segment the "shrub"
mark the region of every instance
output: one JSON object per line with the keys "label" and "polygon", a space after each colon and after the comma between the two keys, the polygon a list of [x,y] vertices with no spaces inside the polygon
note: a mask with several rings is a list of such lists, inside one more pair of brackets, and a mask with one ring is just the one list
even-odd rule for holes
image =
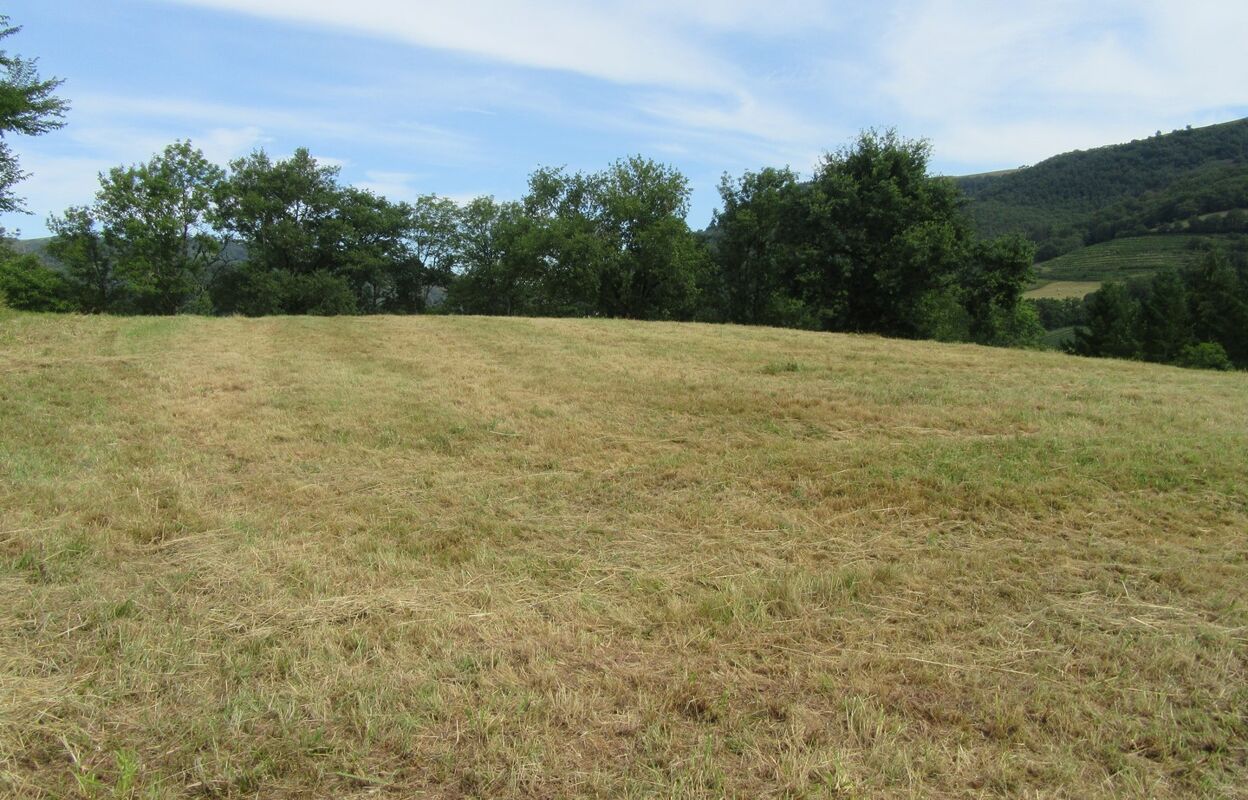
{"label": "shrub", "polygon": [[1189,368],[1228,371],[1234,367],[1223,346],[1216,342],[1200,342],[1202,343],[1188,345],[1182,350],[1177,361],[1178,365]]}
{"label": "shrub", "polygon": [[287,310],[292,313],[326,316],[357,313],[356,296],[346,279],[323,270],[319,270],[309,274],[292,276],[285,287]]}
{"label": "shrub", "polygon": [[62,312],[72,310],[72,305],[68,299],[69,292],[65,279],[60,274],[44,265],[36,256],[27,254],[0,262],[0,292],[5,296],[7,306],[17,310]]}

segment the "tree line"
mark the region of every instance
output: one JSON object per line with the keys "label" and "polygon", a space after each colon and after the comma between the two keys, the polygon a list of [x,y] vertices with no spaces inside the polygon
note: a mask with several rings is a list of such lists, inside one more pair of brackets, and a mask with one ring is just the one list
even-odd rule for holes
{"label": "tree line", "polygon": [[1211,250],[1198,268],[1105,287],[1082,301],[1022,301],[1033,257],[1030,243],[1015,235],[986,240],[975,235],[956,184],[928,172],[929,147],[891,132],[865,132],[850,146],[826,156],[808,179],[788,169],[767,168],[721,179],[721,206],[707,230],[692,231],[685,221],[690,195],[688,180],[671,166],[635,156],[590,173],[543,167],[532,174],[524,197],[504,203],[485,196],[461,205],[434,194],[399,203],[341,183],[338,168],[320,163],[303,148],[283,160],[258,151],[220,168],[187,142],[176,142],[146,162],[102,173],[94,202],[51,217],[47,261],[32,254],[0,256],[0,296],[14,309],[139,314],[338,314],[423,312],[434,289],[444,296],[440,312],[504,315],[587,316],[728,322],[1020,346],[1038,345],[1045,329],[1075,326],[1071,352],[1219,369],[1248,366],[1248,253]]}
{"label": "tree line", "polygon": [[521,200],[502,202],[486,196],[461,205],[434,195],[399,203],[341,183],[337,168],[319,163],[305,149],[279,160],[260,150],[220,168],[187,142],[176,142],[147,162],[102,173],[95,201],[50,218],[52,267],[32,257],[10,258],[0,270],[0,288],[16,308],[118,313],[305,314],[424,312],[432,289],[446,292],[441,309],[459,313],[717,321],[1003,344],[1034,343],[1043,331],[1030,307],[1020,301],[1032,258],[1030,247],[1016,236],[986,242],[974,235],[953,182],[928,174],[929,146],[888,132],[866,132],[850,146],[826,156],[808,180],[787,169],[767,169],[722,179],[722,208],[707,231],[693,231],[686,222],[691,187],[674,167],[641,157],[624,158],[595,173],[538,168]]}
{"label": "tree line", "polygon": [[[1209,251],[1199,265],[1183,271],[1165,270],[1153,276],[1124,283],[1108,283],[1083,301],[1070,351],[1082,355],[1134,359],[1208,369],[1248,368],[1248,259],[1243,252],[1230,253],[1217,249]],[[1056,315],[1071,312],[1071,307],[1053,306],[1045,312]]]}
{"label": "tree line", "polygon": [[319,163],[304,149],[281,161],[259,151],[230,163],[228,171],[213,164],[187,142],[177,142],[147,162],[102,173],[94,204],[70,208],[48,221],[54,235],[45,250],[56,265],[49,267],[29,258],[13,261],[0,277],[0,287],[15,307],[88,312],[156,314],[199,313],[263,315],[272,314],[408,313],[421,310],[437,262],[420,248],[429,229],[421,215],[429,209],[391,201],[340,183],[337,168]]}
{"label": "tree line", "polygon": [[[525,196],[509,203],[483,196],[462,206],[434,194],[399,203],[342,183],[337,168],[318,163],[305,148],[279,160],[260,150],[221,168],[187,142],[176,142],[146,162],[102,173],[94,201],[49,218],[48,260],[0,245],[0,308],[97,313],[328,314],[421,312],[436,291],[446,295],[438,310],[467,313],[719,321],[1023,346],[1038,344],[1045,329],[1075,325],[1074,352],[1217,368],[1248,367],[1248,255],[1211,253],[1198,269],[1103,288],[1083,301],[1022,301],[1034,254],[1030,243],[1016,234],[988,240],[976,236],[958,183],[929,175],[929,147],[889,132],[865,132],[851,146],[827,155],[806,180],[791,170],[768,168],[720,181],[721,208],[706,231],[691,231],[686,222],[690,193],[687,179],[671,166],[640,157],[624,158],[593,174],[546,167],[532,173]],[[1211,158],[1239,162],[1248,127],[1236,123],[1055,159],[1008,179],[962,179],[977,215],[1003,204],[1022,213],[1046,196],[1058,217],[1092,201],[1102,205],[1084,239],[1124,234],[1143,226],[1180,224],[1188,230],[1240,231],[1243,211],[1179,220],[1243,204],[1243,181],[1237,172],[1208,173]],[[26,177],[4,135],[39,135],[63,126],[68,105],[54,94],[61,80],[40,78],[34,61],[0,50],[0,211],[23,210],[13,186]],[[1171,182],[1145,198],[1126,196],[1159,184],[1159,166]],[[0,14],[0,41],[20,30]],[[1017,224],[1005,213],[994,224]]]}

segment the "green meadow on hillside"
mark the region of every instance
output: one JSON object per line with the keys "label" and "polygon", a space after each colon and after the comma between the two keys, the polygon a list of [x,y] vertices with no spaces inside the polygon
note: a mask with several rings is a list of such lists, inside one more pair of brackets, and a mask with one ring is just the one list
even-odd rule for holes
{"label": "green meadow on hillside", "polygon": [[1248,377],[1044,353],[761,328],[613,321],[450,317],[288,318],[128,318],[7,314],[0,331],[0,796],[35,797],[1229,797],[1248,793],[1248,605]]}
{"label": "green meadow on hillside", "polygon": [[1218,237],[1177,235],[1159,235],[1118,239],[1086,247],[1036,265],[1037,279],[1048,281],[1098,282],[1148,276],[1160,270],[1171,268],[1179,270],[1198,265],[1207,252],[1198,245],[1207,241],[1216,241]]}

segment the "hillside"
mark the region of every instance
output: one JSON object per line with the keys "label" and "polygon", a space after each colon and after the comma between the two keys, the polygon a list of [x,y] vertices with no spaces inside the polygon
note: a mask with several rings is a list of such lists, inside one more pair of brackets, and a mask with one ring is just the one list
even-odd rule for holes
{"label": "hillside", "polygon": [[[956,179],[968,198],[968,208],[979,230],[988,236],[1021,231],[1038,243],[1038,256],[1042,261],[1089,244],[1161,230],[1188,231],[1191,219],[1248,206],[1248,119],[1200,128],[1184,130],[1123,144],[1059,155],[1024,169]],[[1244,227],[1248,217],[1235,217],[1234,226]]]}
{"label": "hillside", "polygon": [[15,252],[19,254],[24,254],[33,253],[49,263],[55,263],[46,253],[48,243],[52,241],[52,237],[43,237],[41,238],[19,239],[11,239],[7,240],[9,247]]}
{"label": "hillside", "polygon": [[1206,253],[1205,246],[1219,241],[1219,237],[1205,237],[1178,235],[1154,235],[1113,240],[1083,248],[1037,265],[1036,276],[1048,280],[1095,280],[1099,281],[1118,280],[1148,275],[1166,268],[1183,269],[1197,265]]}
{"label": "hillside", "polygon": [[124,318],[8,314],[0,327],[0,792],[25,797],[645,797],[1228,797],[1248,793],[1248,606],[1248,377],[1028,352],[754,328],[612,321],[445,317],[295,318]]}
{"label": "hillside", "polygon": [[1198,265],[1209,247],[1236,245],[1239,240],[1234,236],[1151,235],[1140,237],[1117,239],[1081,248],[1037,265],[1035,270],[1036,284],[1025,296],[1035,298],[1083,297],[1099,288],[1103,282],[1143,278],[1165,269],[1183,270]]}
{"label": "hillside", "polygon": [[[6,240],[9,246],[17,254],[34,254],[51,267],[59,269],[61,265],[57,260],[48,255],[47,250],[48,244],[52,241],[52,237],[43,237],[41,238],[19,239]],[[245,261],[247,257],[247,250],[245,246],[237,242],[232,241],[226,243],[220,254],[224,262],[237,263]]]}
{"label": "hillside", "polygon": [[1187,235],[1177,233],[1164,235],[1152,234],[1145,236],[1116,239],[1081,248],[1036,265],[1034,283],[1025,296],[1031,298],[1081,298],[1099,289],[1104,282],[1144,279],[1166,269],[1184,270],[1197,267],[1212,248],[1220,249],[1224,252],[1242,253],[1248,245],[1248,239],[1240,235]]}

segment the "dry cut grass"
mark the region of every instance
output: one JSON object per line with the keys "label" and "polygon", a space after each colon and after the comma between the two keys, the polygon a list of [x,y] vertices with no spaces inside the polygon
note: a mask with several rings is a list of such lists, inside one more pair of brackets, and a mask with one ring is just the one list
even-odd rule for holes
{"label": "dry cut grass", "polygon": [[0,319],[0,794],[13,797],[1066,797],[1227,797],[1248,795],[1248,377],[1046,354],[737,327],[477,318],[131,319],[10,315]]}

